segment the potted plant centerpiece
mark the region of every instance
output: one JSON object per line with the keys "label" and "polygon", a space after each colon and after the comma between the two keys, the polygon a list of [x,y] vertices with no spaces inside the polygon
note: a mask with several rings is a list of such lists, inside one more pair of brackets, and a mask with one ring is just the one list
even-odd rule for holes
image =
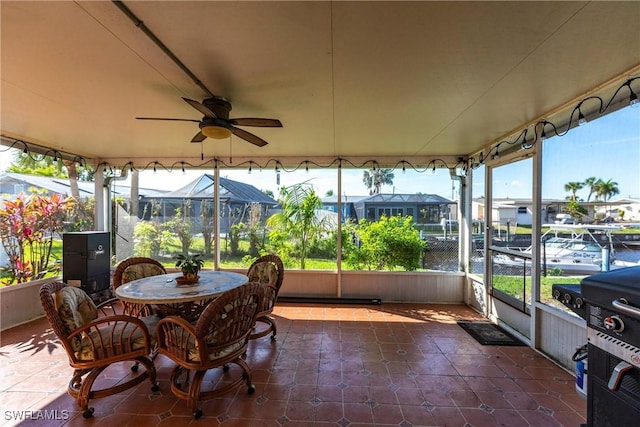
{"label": "potted plant centerpiece", "polygon": [[180,254],[176,256],[177,261],[175,267],[181,269],[183,276],[176,278],[177,284],[192,284],[197,282],[199,278],[198,274],[204,265],[204,261],[201,254],[189,255]]}

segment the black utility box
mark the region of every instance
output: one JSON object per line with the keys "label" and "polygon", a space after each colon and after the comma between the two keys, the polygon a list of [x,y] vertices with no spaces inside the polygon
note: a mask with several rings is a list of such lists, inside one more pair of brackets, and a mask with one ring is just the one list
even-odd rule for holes
{"label": "black utility box", "polygon": [[71,232],[63,234],[63,281],[69,285],[79,287],[93,297],[110,288],[110,232],[88,231],[86,232]]}

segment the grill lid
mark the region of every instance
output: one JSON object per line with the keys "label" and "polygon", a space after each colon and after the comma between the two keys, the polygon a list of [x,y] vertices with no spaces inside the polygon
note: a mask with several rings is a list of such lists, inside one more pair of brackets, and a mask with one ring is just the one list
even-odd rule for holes
{"label": "grill lid", "polygon": [[611,309],[617,311],[612,305],[612,301],[619,298],[625,298],[631,306],[640,307],[640,266],[636,267],[634,266],[595,274],[581,279],[581,293],[584,300],[590,303]]}

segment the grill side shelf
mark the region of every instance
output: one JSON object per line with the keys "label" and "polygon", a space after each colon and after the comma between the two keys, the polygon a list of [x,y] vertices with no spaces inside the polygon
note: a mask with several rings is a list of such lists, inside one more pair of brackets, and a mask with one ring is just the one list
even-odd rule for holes
{"label": "grill side shelf", "polygon": [[581,284],[552,284],[552,296],[583,319],[587,317],[585,304],[581,294]]}

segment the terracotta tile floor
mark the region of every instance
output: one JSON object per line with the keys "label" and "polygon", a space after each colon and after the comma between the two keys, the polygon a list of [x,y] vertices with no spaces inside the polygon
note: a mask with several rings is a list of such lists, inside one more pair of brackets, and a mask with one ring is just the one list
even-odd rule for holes
{"label": "terracotta tile floor", "polygon": [[[65,392],[71,373],[66,356],[43,318],[6,331],[1,336],[0,425],[165,426],[201,425],[214,426],[337,426],[346,427],[375,426],[477,426],[565,426],[576,427],[585,421],[586,403],[575,393],[573,376],[526,347],[481,346],[456,324],[456,319],[478,318],[477,313],[463,306],[449,305],[387,304],[373,306],[282,304],[275,309],[278,327],[277,341],[273,342],[267,337],[252,342],[246,359],[252,368],[256,392],[250,396],[244,387],[221,398],[202,402],[203,418],[193,420],[184,402],[171,395],[168,380],[173,363],[162,356],[156,359],[161,390],[152,394],[147,380],[133,390],[89,402],[95,409],[94,419],[84,420],[74,401]],[[127,365],[104,372],[111,382],[130,374]],[[26,409],[35,417],[44,417],[45,411],[59,420],[17,420]]]}

